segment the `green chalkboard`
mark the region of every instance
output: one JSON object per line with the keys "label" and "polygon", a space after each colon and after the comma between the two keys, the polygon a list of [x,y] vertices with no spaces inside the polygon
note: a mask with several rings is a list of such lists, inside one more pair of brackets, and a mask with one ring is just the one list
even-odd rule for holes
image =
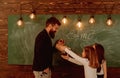
{"label": "green chalkboard", "polygon": [[[94,24],[89,24],[88,22],[90,15],[81,15],[82,22],[83,28],[81,29],[76,26],[78,15],[67,15],[68,19],[68,23],[64,25],[63,23],[56,35],[55,39],[53,40],[53,44],[57,39],[62,38],[63,38],[68,46],[72,48],[72,50],[81,55],[82,49],[84,46],[94,44],[95,42],[99,43],[103,45],[105,49],[105,56],[107,61],[107,65],[111,67],[119,67],[120,65],[120,56],[119,58],[120,52],[120,24],[119,19],[120,21],[120,15],[112,15],[113,23],[114,24],[110,27],[106,25],[106,21],[107,15],[95,15],[96,23]],[[52,16],[50,15],[37,15],[37,18],[34,20],[30,20],[28,15],[23,15],[24,25],[24,27],[18,27],[16,23],[19,18],[19,15],[10,15],[8,18],[8,63],[11,64],[27,65],[31,65],[32,63],[34,52],[34,46],[35,38],[39,32],[43,30],[45,26],[46,19]],[[62,20],[63,16],[64,15],[62,15],[57,14],[53,16],[57,17],[60,20]]]}

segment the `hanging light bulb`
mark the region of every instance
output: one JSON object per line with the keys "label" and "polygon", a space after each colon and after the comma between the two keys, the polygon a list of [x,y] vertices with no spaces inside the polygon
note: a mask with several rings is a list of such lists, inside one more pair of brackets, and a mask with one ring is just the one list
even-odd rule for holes
{"label": "hanging light bulb", "polygon": [[107,19],[107,22],[106,22],[108,26],[110,26],[114,23],[113,22],[111,18],[111,17],[110,15]]}
{"label": "hanging light bulb", "polygon": [[89,20],[90,25],[91,24],[94,24],[95,22],[94,16],[91,16]]}
{"label": "hanging light bulb", "polygon": [[21,27],[23,24],[22,12],[22,4],[20,4],[20,17],[18,21],[17,20],[17,25]]}
{"label": "hanging light bulb", "polygon": [[62,21],[65,25],[67,22],[67,17],[65,15],[62,20]]}
{"label": "hanging light bulb", "polygon": [[76,24],[80,29],[82,27],[82,23],[81,20],[78,20],[77,24]]}
{"label": "hanging light bulb", "polygon": [[17,25],[20,26],[24,25],[23,24],[23,18],[21,16],[17,22]]}
{"label": "hanging light bulb", "polygon": [[30,19],[33,19],[31,20],[35,19],[36,15],[35,10],[29,15]]}

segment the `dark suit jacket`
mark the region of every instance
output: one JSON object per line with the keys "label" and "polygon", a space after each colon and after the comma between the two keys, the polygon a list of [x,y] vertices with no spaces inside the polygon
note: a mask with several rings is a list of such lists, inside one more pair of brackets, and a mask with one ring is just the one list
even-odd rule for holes
{"label": "dark suit jacket", "polygon": [[45,29],[39,33],[36,38],[35,43],[34,53],[33,66],[33,70],[38,71],[42,71],[48,67],[50,67],[51,69],[52,65],[52,59],[53,51],[52,42],[50,37]]}

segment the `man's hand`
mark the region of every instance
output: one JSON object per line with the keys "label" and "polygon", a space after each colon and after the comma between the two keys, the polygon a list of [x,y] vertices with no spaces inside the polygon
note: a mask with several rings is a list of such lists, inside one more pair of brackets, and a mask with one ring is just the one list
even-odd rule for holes
{"label": "man's hand", "polygon": [[65,45],[64,40],[60,39],[56,44],[55,46],[56,48],[57,49],[63,53],[64,53],[65,48],[67,48]]}
{"label": "man's hand", "polygon": [[47,73],[51,70],[48,68],[46,68],[46,70],[45,68],[43,72]]}

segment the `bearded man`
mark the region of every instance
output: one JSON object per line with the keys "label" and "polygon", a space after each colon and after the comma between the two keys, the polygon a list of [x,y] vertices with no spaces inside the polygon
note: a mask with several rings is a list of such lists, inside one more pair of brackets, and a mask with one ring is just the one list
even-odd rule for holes
{"label": "bearded man", "polygon": [[59,28],[61,24],[58,19],[54,17],[49,17],[51,18],[47,19],[46,24],[45,30],[44,28],[37,36],[35,40],[34,56],[33,63],[33,68],[32,66],[33,70],[33,73],[35,77],[36,78],[51,78],[51,74],[52,62],[53,51],[52,40],[50,39],[54,39],[55,35],[55,34]]}

